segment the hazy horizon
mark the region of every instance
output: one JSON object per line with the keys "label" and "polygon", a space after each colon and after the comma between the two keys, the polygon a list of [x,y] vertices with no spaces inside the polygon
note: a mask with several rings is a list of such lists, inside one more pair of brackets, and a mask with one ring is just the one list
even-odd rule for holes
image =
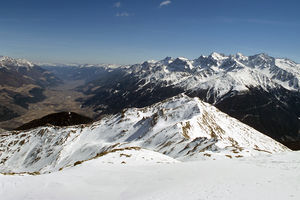
{"label": "hazy horizon", "polygon": [[47,64],[52,65],[60,65],[58,64],[65,65],[97,65],[102,64],[122,66],[123,65],[132,65],[142,63],[146,61],[159,61],[165,59],[166,57],[177,58],[181,57],[186,58],[190,60],[196,59],[201,56],[208,56],[214,53],[222,54],[226,56],[236,55],[236,54],[240,53],[245,56],[251,56],[261,54],[267,54],[267,55],[275,58],[284,59],[288,59],[300,64],[300,62],[297,62],[297,61],[287,57],[280,57],[271,55],[266,52],[262,52],[254,54],[248,55],[241,53],[243,52],[238,52],[230,54],[226,54],[221,52],[212,52],[208,54],[198,54],[200,55],[195,57],[177,56],[175,57],[171,56],[167,56],[155,59],[150,59],[140,60],[135,62],[129,63],[113,63],[97,62],[99,63],[93,62],[95,63],[89,62],[66,62],[46,61],[41,61],[31,60],[24,57],[14,57],[7,55],[0,55],[0,57],[3,56],[12,57],[10,58],[19,59],[24,59],[28,61],[32,62],[36,64],[47,65]]}

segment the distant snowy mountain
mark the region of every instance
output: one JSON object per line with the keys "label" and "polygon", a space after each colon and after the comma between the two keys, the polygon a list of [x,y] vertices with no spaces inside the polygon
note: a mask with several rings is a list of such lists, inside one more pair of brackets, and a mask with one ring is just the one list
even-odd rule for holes
{"label": "distant snowy mountain", "polygon": [[[265,135],[219,111],[219,110],[197,98],[191,98],[182,94],[145,108],[132,108],[115,115],[109,115],[90,125],[84,125],[61,128],[57,127],[42,127],[23,132],[3,132],[0,139],[0,173],[19,173],[26,172],[35,173],[56,171],[71,166],[77,165],[92,159],[104,157],[104,162],[121,160],[112,158],[128,157],[141,151],[146,160],[155,157],[158,162],[165,160],[174,161],[174,159],[184,161],[201,159],[224,158],[228,159],[245,157],[260,154],[270,154],[276,152],[290,151],[289,149]],[[158,153],[165,154],[159,157]],[[151,151],[159,152],[152,154]],[[172,157],[167,160],[167,156]]]}
{"label": "distant snowy mountain", "polygon": [[129,67],[119,69],[91,82],[79,88],[87,95],[92,95],[89,99],[83,102],[83,106],[93,107],[99,114],[114,113],[118,112],[124,108],[131,107],[141,107],[150,105],[179,94],[183,92],[192,97],[198,97],[205,101],[214,105],[224,112],[230,115],[281,142],[300,140],[300,89],[299,85],[300,75],[300,65],[290,60],[274,58],[265,54],[259,54],[252,56],[245,56],[239,53],[235,55],[226,55],[217,53],[213,53],[208,56],[201,56],[197,59],[191,60],[182,57],[176,58],[168,57],[159,61],[147,61],[141,64],[136,64]]}
{"label": "distant snowy mountain", "polygon": [[4,56],[0,56],[0,68],[3,68],[24,67],[28,69],[29,69],[35,66],[36,65],[31,62],[27,60],[23,59],[15,59],[10,57]]}
{"label": "distant snowy mountain", "polygon": [[[160,61],[147,61],[142,64],[137,64],[123,70],[126,76],[130,75],[139,81],[137,90],[141,90],[150,85],[162,87],[170,87],[179,88],[190,92],[202,90],[208,91],[204,100],[214,103],[218,103],[227,94],[231,92],[246,92],[253,88],[260,88],[266,91],[276,88],[283,88],[292,91],[300,92],[299,82],[300,78],[300,65],[288,59],[277,59],[264,54],[260,54],[248,57],[239,53],[235,55],[226,56],[222,54],[214,53],[208,56],[201,56],[197,59],[191,60],[181,57],[175,59],[168,57]],[[92,85],[96,85],[93,81]]]}
{"label": "distant snowy mountain", "polygon": [[0,59],[0,84],[2,85],[6,85],[14,87],[19,87],[26,84],[37,84],[43,87],[45,86],[59,83],[59,81],[53,74],[48,71],[45,70],[31,62],[24,59],[16,59],[9,57],[5,56],[1,56]]}
{"label": "distant snowy mountain", "polygon": [[300,69],[300,65],[286,59],[276,59],[264,54],[260,54],[248,57],[241,54],[226,56],[222,54],[214,53],[208,56],[201,56],[194,60],[190,60],[180,57],[175,59],[169,58],[156,62],[146,62],[139,65],[135,65],[128,69],[127,73],[133,74],[141,80],[143,80],[143,85],[138,86],[141,88],[149,83],[153,83],[159,85],[177,87],[192,91],[201,89],[211,91],[206,98],[207,100],[212,99],[214,103],[218,102],[223,96],[232,91],[247,91],[252,87],[260,87],[267,91],[272,88],[275,88],[280,86],[286,89],[294,91],[299,91]]}

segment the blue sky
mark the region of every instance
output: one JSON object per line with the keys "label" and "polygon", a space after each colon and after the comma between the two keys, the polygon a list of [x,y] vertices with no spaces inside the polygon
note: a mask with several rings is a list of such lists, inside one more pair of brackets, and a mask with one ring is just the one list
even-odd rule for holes
{"label": "blue sky", "polygon": [[300,64],[300,0],[171,0],[167,1],[161,0],[108,0],[1,0],[0,13],[0,54],[9,56],[44,62],[106,63],[130,64],[152,59],[158,60],[168,56],[176,57],[181,56],[189,58],[194,58],[214,52],[219,52],[227,54],[232,54],[239,52],[248,55],[264,52],[276,57],[284,57],[291,58]]}

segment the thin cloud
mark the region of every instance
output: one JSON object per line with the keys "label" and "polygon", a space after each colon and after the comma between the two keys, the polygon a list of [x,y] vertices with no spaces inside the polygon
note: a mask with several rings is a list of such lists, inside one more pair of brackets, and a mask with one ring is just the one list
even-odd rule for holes
{"label": "thin cloud", "polygon": [[114,3],[113,7],[118,8],[122,7],[121,6],[121,2],[117,2],[115,3]]}
{"label": "thin cloud", "polygon": [[164,0],[166,1],[162,1],[159,6],[160,8],[164,6],[166,6],[172,3],[171,2],[170,0]]}
{"label": "thin cloud", "polygon": [[116,17],[127,17],[131,16],[131,14],[127,12],[118,12],[116,15]]}

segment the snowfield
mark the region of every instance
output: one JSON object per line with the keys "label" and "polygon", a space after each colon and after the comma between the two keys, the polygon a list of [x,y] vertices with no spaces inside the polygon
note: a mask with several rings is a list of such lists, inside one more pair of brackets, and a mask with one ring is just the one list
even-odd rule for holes
{"label": "snowfield", "polygon": [[[199,200],[205,199],[230,200],[264,200],[268,199],[277,200],[298,200],[300,197],[300,152],[287,152],[252,158],[211,160],[188,162],[177,162],[158,153],[154,153],[146,151],[140,152],[136,150],[124,152],[132,157],[121,156],[116,152],[112,155],[101,157],[61,171],[48,174],[34,176],[28,175],[0,175],[0,194],[1,200],[27,200],[31,199],[44,200],[76,200],[89,199],[87,200],[100,199],[135,199],[140,200],[161,199],[180,200],[184,199]],[[144,156],[148,156],[149,160],[143,159]],[[110,161],[115,155],[114,162]],[[123,160],[128,163],[122,164]]]}

